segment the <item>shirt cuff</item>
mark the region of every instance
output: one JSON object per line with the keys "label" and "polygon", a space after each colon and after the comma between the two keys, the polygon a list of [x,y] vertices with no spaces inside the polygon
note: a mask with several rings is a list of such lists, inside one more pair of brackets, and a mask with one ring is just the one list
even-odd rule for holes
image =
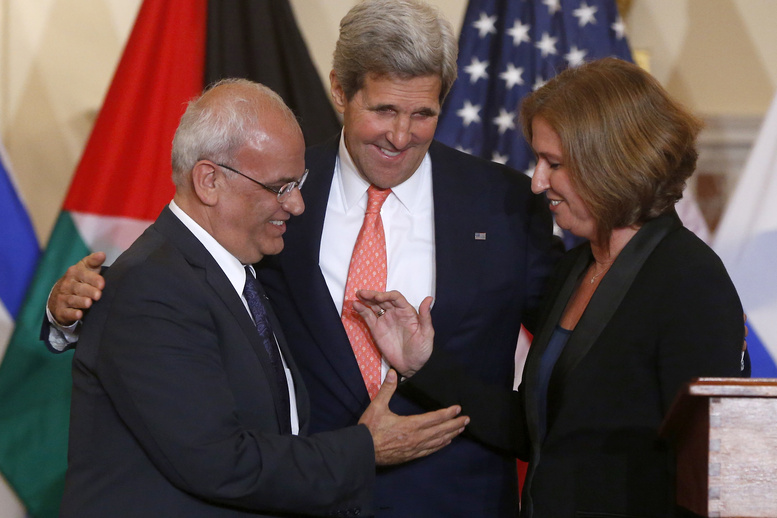
{"label": "shirt cuff", "polygon": [[77,321],[69,326],[61,326],[54,318],[47,305],[46,308],[46,316],[50,326],[48,339],[51,347],[58,351],[64,351],[69,345],[78,341],[80,330],[81,321]]}

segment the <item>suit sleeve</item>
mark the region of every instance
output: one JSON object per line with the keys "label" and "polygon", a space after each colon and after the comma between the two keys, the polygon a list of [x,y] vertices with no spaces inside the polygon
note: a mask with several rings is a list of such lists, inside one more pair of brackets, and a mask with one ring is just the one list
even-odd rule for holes
{"label": "suit sleeve", "polygon": [[563,241],[552,233],[553,227],[552,218],[545,201],[544,196],[531,195],[528,202],[528,233],[529,237],[527,255],[526,285],[528,288],[526,296],[526,308],[522,323],[531,333],[536,333],[540,312],[540,305],[545,295],[548,282],[559,260],[564,252]]}
{"label": "suit sleeve", "polygon": [[663,298],[665,304],[659,312],[657,324],[659,331],[659,361],[658,370],[661,387],[663,412],[667,412],[680,388],[687,382],[703,373],[704,377],[741,377],[742,344],[744,337],[743,311],[735,289],[719,259],[705,247],[686,247],[682,262],[675,260],[660,270],[667,290]]}
{"label": "suit sleeve", "polygon": [[62,347],[55,346],[55,341],[52,336],[53,328],[48,320],[46,313],[44,312],[41,324],[41,328],[39,338],[50,352],[57,354],[76,347],[77,342],[69,343]]}
{"label": "suit sleeve", "polygon": [[524,418],[525,414],[521,390],[514,391],[498,386],[485,384],[475,377],[469,374],[452,358],[439,348],[436,348],[426,365],[413,376],[400,384],[399,391],[429,408],[445,407],[456,404],[461,405],[463,414],[469,416],[471,420],[465,431],[466,434],[487,445],[522,459],[528,459],[529,441]]}
{"label": "suit sleeve", "polygon": [[[119,279],[102,327],[97,367],[100,380],[120,416],[160,472],[176,487],[204,499],[244,508],[273,512],[332,513],[333,509],[360,508],[365,512],[370,511],[375,468],[372,440],[367,427],[357,426],[307,437],[280,435],[271,431],[247,427],[233,393],[234,384],[223,364],[232,344],[219,344],[225,336],[220,328],[231,323],[214,318],[213,294],[189,275],[170,275],[171,268],[155,268],[145,263]],[[81,338],[85,348],[88,324]],[[268,417],[273,430],[275,415]]]}

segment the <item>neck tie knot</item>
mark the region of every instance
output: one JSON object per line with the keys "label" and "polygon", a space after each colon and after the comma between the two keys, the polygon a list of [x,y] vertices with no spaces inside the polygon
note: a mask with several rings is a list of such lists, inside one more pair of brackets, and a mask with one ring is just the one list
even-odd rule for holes
{"label": "neck tie knot", "polygon": [[370,185],[367,191],[368,195],[368,199],[366,213],[374,214],[379,213],[383,204],[388,196],[392,192],[391,189],[381,189],[373,185]]}

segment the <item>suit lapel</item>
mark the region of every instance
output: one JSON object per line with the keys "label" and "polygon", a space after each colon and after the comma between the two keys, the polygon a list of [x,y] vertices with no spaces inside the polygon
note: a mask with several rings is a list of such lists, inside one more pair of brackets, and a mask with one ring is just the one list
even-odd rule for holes
{"label": "suit lapel", "polygon": [[285,237],[285,248],[281,255],[281,263],[288,286],[303,322],[330,365],[331,375],[339,377],[349,393],[353,395],[353,404],[360,408],[368,395],[349,341],[319,265],[320,242],[339,144],[339,136],[322,145],[310,149],[306,155],[306,164],[310,171],[304,190],[305,212],[288,223],[289,229]]}
{"label": "suit lapel", "polygon": [[[157,221],[159,230],[181,251],[189,263],[202,277],[204,282],[209,285],[220,300],[228,309],[250,344],[264,370],[265,378],[269,380],[275,378],[275,372],[259,335],[241,299],[219,265],[207,250],[175,215],[166,207]],[[273,401],[276,408],[276,417],[288,413],[278,408],[281,403],[276,383],[271,382],[267,384],[273,396]],[[280,327],[271,311],[272,324],[279,333]],[[299,373],[292,370],[293,375],[298,379]],[[285,343],[281,347],[284,351]],[[286,356],[291,355],[285,352]]]}
{"label": "suit lapel", "polygon": [[474,200],[473,187],[467,179],[473,176],[461,171],[461,165],[456,163],[454,154],[435,141],[430,148],[433,187],[436,272],[435,302],[432,311],[437,343],[444,344],[454,335],[462,318],[470,308],[466,301],[472,301],[478,288],[478,279],[483,266],[481,249],[486,246],[486,242],[475,240],[475,232],[487,233],[489,229],[477,226],[486,218],[481,217],[489,199]]}
{"label": "suit lapel", "polygon": [[[595,292],[557,363],[551,384],[561,388],[554,382],[565,380],[571,372],[587,354],[617,310],[643,265],[655,248],[668,233],[681,225],[675,213],[657,218],[646,223],[642,227],[623,249]],[[581,269],[574,278],[576,280],[582,272]]]}
{"label": "suit lapel", "polygon": [[[565,347],[554,369],[549,386],[548,402],[553,398],[550,393],[561,394],[571,373],[594,345],[623,300],[644,263],[661,240],[672,230],[681,225],[676,214],[660,217],[645,224],[622,251],[600,284]],[[540,428],[536,377],[541,359],[551,336],[581,276],[591,263],[592,257],[589,245],[584,245],[570,253],[577,254],[566,271],[560,287],[555,293],[550,293],[553,303],[544,319],[544,325],[534,338],[525,371],[528,375],[525,380],[527,422],[534,451],[539,453],[542,439],[538,436]]]}
{"label": "suit lapel", "polygon": [[577,257],[573,262],[571,268],[559,290],[555,293],[547,295],[553,297],[553,303],[545,320],[545,324],[539,332],[534,336],[525,368],[524,389],[526,393],[526,405],[527,421],[531,442],[535,445],[534,451],[539,452],[538,444],[542,441],[538,434],[541,428],[539,418],[537,376],[539,372],[540,362],[556,326],[577,284],[577,279],[587,267],[591,259],[590,249],[587,245],[579,250],[571,253],[578,253]]}

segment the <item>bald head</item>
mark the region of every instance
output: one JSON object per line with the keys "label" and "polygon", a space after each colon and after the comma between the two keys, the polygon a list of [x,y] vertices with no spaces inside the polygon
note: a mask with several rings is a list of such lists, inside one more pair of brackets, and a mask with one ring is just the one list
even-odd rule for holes
{"label": "bald head", "polygon": [[205,158],[226,164],[233,159],[241,147],[249,143],[259,144],[273,139],[302,138],[301,129],[292,111],[286,106],[281,97],[266,86],[243,79],[227,79],[214,84],[198,98],[190,102],[180,122],[173,141],[172,159],[173,181],[178,189],[184,187],[187,174],[201,158]]}
{"label": "bald head", "polygon": [[172,159],[176,204],[230,253],[244,264],[256,263],[266,255],[277,254],[282,250],[286,223],[290,217],[301,214],[305,207],[299,189],[294,188],[282,198],[278,193],[286,186],[299,184],[304,172],[304,138],[295,117],[278,95],[262,85],[245,80],[228,80],[219,82],[190,104],[182,118],[174,139]]}

